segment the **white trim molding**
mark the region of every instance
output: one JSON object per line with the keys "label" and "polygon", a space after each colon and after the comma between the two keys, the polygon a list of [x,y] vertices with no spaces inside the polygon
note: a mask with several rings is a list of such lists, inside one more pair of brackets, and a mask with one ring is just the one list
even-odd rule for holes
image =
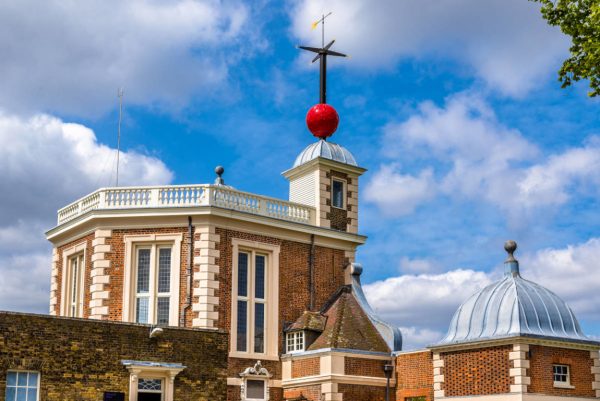
{"label": "white trim molding", "polygon": [[199,235],[199,240],[194,242],[194,249],[199,251],[199,255],[194,257],[193,290],[194,300],[192,304],[192,312],[197,313],[197,317],[193,318],[192,326],[198,328],[213,329],[217,329],[219,298],[217,292],[219,288],[218,274],[220,270],[217,259],[220,257],[220,251],[216,249],[217,245],[220,241],[220,237],[216,232],[215,227],[210,225],[195,227],[195,235]]}
{"label": "white trim molding", "polygon": [[58,251],[56,247],[54,247],[53,250],[51,270],[51,278],[50,295],[49,310],[49,314],[54,316],[57,315],[56,309],[58,302],[58,281],[59,269],[58,265],[59,259],[59,255]]}
{"label": "white trim molding", "polygon": [[135,274],[135,262],[136,255],[135,250],[136,246],[152,246],[169,245],[172,247],[171,258],[170,293],[169,314],[169,326],[179,326],[180,284],[181,262],[181,245],[183,234],[179,233],[166,234],[130,235],[124,236],[125,248],[125,252],[123,286],[123,295],[122,322],[135,322],[135,292],[134,288],[135,284],[134,278]]}
{"label": "white trim molding", "polygon": [[[280,246],[261,242],[233,238],[231,241],[232,245],[231,314],[230,341],[230,349],[229,356],[239,358],[249,358],[267,360],[279,360],[279,270]],[[240,352],[236,350],[237,338],[237,305],[238,283],[237,271],[238,261],[238,253],[242,250],[254,252],[259,252],[267,255],[266,272],[265,298],[266,304],[264,342],[265,346],[264,353],[256,353],[250,350],[249,344],[249,352]],[[248,322],[253,322],[253,319],[248,319]]]}
{"label": "white trim molding", "polygon": [[92,243],[94,250],[91,258],[92,262],[91,276],[92,284],[90,288],[90,319],[103,319],[108,317],[109,311],[109,307],[105,303],[109,298],[109,292],[104,290],[104,285],[109,283],[110,278],[105,269],[110,268],[110,261],[106,254],[111,251],[110,246],[106,240],[112,236],[112,230],[98,229],[95,232],[95,238]]}
{"label": "white trim molding", "polygon": [[514,384],[510,384],[510,393],[527,393],[528,387],[531,383],[531,378],[527,375],[527,371],[530,367],[530,362],[527,358],[527,354],[529,351],[529,344],[519,343],[513,345],[513,350],[509,354],[509,359],[512,365],[509,371],[510,377],[514,379]]}
{"label": "white trim molding", "polygon": [[[61,300],[59,310],[59,316],[83,317],[83,310],[85,297],[84,293],[85,289],[84,287],[86,274],[87,270],[86,265],[86,256],[87,240],[83,240],[83,241],[63,250],[62,255],[62,269],[61,292]],[[71,316],[69,313],[70,301],[69,303],[70,297],[67,291],[71,290],[72,280],[72,273],[69,265],[69,261],[73,256],[79,254],[83,254],[83,266],[80,271],[79,282],[80,280],[80,294],[81,298],[80,307],[78,311],[78,316]]]}

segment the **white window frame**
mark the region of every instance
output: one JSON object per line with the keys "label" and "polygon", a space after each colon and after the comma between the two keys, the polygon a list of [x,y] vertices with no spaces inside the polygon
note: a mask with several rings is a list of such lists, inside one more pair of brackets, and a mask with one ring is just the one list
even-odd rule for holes
{"label": "white window frame", "polygon": [[[4,397],[6,397],[6,394],[8,386],[7,381],[8,383],[8,374],[11,373],[35,373],[37,374],[36,393],[36,399],[34,400],[29,400],[29,399],[26,401],[39,401],[40,399],[40,390],[41,376],[41,372],[37,371],[29,370],[16,370],[10,369],[6,371],[5,382],[6,384]],[[17,388],[22,388],[24,387],[18,385],[14,387]],[[26,386],[25,389],[26,387],[28,389],[32,387]]]}
{"label": "white window frame", "polygon": [[[554,364],[552,365],[553,371],[552,370],[553,378],[553,383],[554,387],[559,388],[561,388],[574,389],[575,387],[571,385],[570,378],[571,374],[571,370],[569,365],[563,364]],[[556,367],[566,367],[567,372],[566,375],[566,382],[554,380],[555,376],[554,369]]]}
{"label": "white window frame", "polygon": [[[306,337],[304,331],[295,331],[286,333],[286,354],[293,354],[303,352],[305,351],[306,343]],[[300,348],[297,344],[301,343]],[[300,338],[300,342],[298,341]]]}
{"label": "white window frame", "polygon": [[[279,325],[278,321],[279,301],[279,261],[280,247],[278,246],[255,241],[250,241],[234,238],[232,242],[232,275],[230,345],[229,357],[264,359],[262,360],[279,360]],[[254,303],[248,302],[247,337],[247,352],[237,351],[237,331],[238,313],[237,309],[238,293],[238,272],[239,252],[246,252],[251,254],[249,266],[254,264],[254,255],[266,255],[265,272],[265,319],[264,342],[264,353],[254,353]],[[250,283],[248,295],[254,297],[254,285]],[[248,279],[251,283],[254,279],[253,270],[249,269]]]}
{"label": "white window frame", "polygon": [[186,367],[178,368],[153,367],[140,365],[128,365],[127,368],[130,372],[129,401],[137,401],[139,379],[162,379],[162,396],[161,401],[174,401],[174,383],[175,377]]}
{"label": "white window frame", "polygon": [[[151,249],[150,268],[151,301],[149,305],[149,324],[155,324],[156,320],[155,304],[157,303],[157,292],[158,251],[161,247],[171,247],[171,253],[169,321],[168,326],[179,326],[180,291],[181,256],[181,245],[183,234],[151,234],[149,235],[137,235],[125,236],[125,264],[124,275],[122,321],[127,322],[136,322],[136,303],[137,265],[138,249],[147,248]],[[166,296],[168,293],[160,294]]]}
{"label": "white window frame", "polygon": [[[85,294],[85,282],[87,275],[87,240],[64,250],[62,254],[62,272],[61,289],[60,316],[84,318]],[[73,303],[72,294],[73,284],[73,273],[71,264],[71,260],[76,257],[83,261],[82,265],[78,267],[79,275],[77,279],[79,287],[79,293],[76,302],[78,306],[75,315],[71,312]]]}
{"label": "white window frame", "polygon": [[[342,210],[346,210],[347,208],[347,181],[341,178],[335,177],[331,177],[331,207]],[[342,205],[341,207],[337,206],[334,206],[334,191],[333,189],[334,181],[340,182],[342,185]]]}

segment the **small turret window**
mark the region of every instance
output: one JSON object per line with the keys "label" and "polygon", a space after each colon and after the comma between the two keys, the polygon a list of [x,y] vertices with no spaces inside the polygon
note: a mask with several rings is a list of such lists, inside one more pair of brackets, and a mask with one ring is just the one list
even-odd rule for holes
{"label": "small turret window", "polygon": [[574,388],[570,383],[570,367],[567,365],[562,365],[557,364],[553,365],[554,387],[569,388]]}
{"label": "small turret window", "polygon": [[292,353],[303,352],[305,347],[305,340],[303,331],[292,332],[287,334],[286,345],[287,343],[287,354]]}
{"label": "small turret window", "polygon": [[332,206],[338,208],[343,209],[345,208],[344,195],[344,182],[340,180],[334,179],[332,181]]}

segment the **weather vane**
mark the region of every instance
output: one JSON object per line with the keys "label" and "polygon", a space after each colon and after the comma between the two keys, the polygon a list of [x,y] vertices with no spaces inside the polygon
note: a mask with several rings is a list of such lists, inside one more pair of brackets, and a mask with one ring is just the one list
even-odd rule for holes
{"label": "weather vane", "polygon": [[329,44],[325,45],[325,19],[333,13],[329,12],[327,15],[323,14],[321,19],[315,21],[312,25],[312,29],[315,29],[320,23],[322,27],[322,47],[318,48],[305,46],[298,46],[298,48],[316,53],[318,54],[313,58],[312,63],[320,59],[320,104],[326,104],[326,80],[327,60],[327,56],[349,57],[345,54],[330,50],[330,47],[334,44],[335,40],[332,40]]}

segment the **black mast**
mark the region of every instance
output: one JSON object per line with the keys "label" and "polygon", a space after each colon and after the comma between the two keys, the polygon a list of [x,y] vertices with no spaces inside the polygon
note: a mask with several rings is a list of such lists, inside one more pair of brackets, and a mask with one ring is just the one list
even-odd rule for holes
{"label": "black mast", "polygon": [[316,24],[321,23],[322,25],[322,47],[318,48],[305,46],[298,46],[298,48],[312,52],[317,53],[317,55],[313,58],[312,63],[320,59],[320,103],[326,103],[326,82],[327,60],[327,56],[347,57],[347,55],[345,54],[330,50],[330,47],[334,44],[335,40],[332,40],[328,45],[324,46],[324,28],[325,18],[331,14],[330,12],[329,14],[323,15],[322,19],[316,22]]}

